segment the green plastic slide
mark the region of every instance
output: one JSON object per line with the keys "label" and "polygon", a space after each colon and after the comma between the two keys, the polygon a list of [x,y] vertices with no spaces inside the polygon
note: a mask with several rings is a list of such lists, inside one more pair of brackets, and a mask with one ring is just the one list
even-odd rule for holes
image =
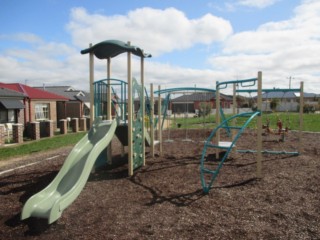
{"label": "green plastic slide", "polygon": [[31,217],[47,218],[49,224],[50,224],[56,221],[61,215],[64,209],[66,209],[78,196],[84,187],[88,179],[95,162],[100,154],[110,143],[114,135],[117,125],[116,120],[103,121],[99,120],[94,122],[92,127],[88,133],[77,143],[68,156],[59,172],[52,182],[44,189],[30,198],[26,203],[23,208],[21,216],[21,220]]}

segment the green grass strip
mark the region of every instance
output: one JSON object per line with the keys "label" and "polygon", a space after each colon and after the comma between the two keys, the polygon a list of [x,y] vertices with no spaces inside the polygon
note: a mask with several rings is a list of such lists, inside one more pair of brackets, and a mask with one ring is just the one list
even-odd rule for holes
{"label": "green grass strip", "polygon": [[[279,118],[282,122],[284,128],[287,127],[291,130],[299,130],[299,113],[293,113],[280,112],[276,113],[262,113],[262,123],[265,125],[269,119],[270,128],[277,129],[277,121]],[[216,127],[215,115],[211,115],[213,114],[203,117],[191,118],[182,118],[184,117],[177,118],[171,117],[171,128],[178,128],[178,123],[181,129],[190,128],[194,129],[195,128],[212,128],[212,129]],[[303,131],[320,132],[320,115],[318,114],[308,113],[310,114],[303,114]],[[243,125],[246,119],[237,119],[236,125],[239,126]],[[249,124],[248,128],[257,128],[256,123],[256,119]],[[226,114],[226,118],[230,117],[230,114]]]}
{"label": "green grass strip", "polygon": [[17,145],[9,146],[0,148],[0,161],[3,160],[24,155],[28,155],[36,152],[40,152],[55,149],[76,144],[86,133],[85,132],[81,132],[79,133],[73,133],[65,135],[61,135],[50,138],[44,138],[37,141],[32,141]]}

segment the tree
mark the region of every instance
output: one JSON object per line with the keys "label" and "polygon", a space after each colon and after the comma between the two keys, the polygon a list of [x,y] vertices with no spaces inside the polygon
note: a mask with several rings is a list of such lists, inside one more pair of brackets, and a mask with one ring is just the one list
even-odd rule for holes
{"label": "tree", "polygon": [[199,108],[199,114],[200,116],[204,116],[208,115],[211,111],[211,103],[209,102],[201,102]]}
{"label": "tree", "polygon": [[279,103],[279,99],[275,98],[271,100],[270,103],[270,109],[272,109],[272,111],[275,111]]}
{"label": "tree", "polygon": [[238,107],[242,107],[241,108],[245,107],[245,108],[249,106],[247,99],[245,97],[238,95],[236,97],[236,101],[238,105]]}

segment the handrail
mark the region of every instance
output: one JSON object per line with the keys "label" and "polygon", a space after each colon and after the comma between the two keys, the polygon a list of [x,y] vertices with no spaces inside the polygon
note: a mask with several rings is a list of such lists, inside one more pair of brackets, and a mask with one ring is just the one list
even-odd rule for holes
{"label": "handrail", "polygon": [[[225,120],[221,123],[213,130],[208,138],[207,137],[206,143],[202,153],[200,167],[200,174],[201,182],[203,189],[204,193],[208,193],[211,187],[221,168],[225,160],[236,142],[250,122],[257,116],[261,114],[260,110],[255,112],[248,112],[239,114],[232,116]],[[206,152],[207,144],[212,141],[211,140],[215,134],[218,130],[218,129],[223,128],[228,121],[230,121],[235,118],[240,117],[245,117],[243,116],[248,116],[249,118],[242,126],[232,141],[231,144],[221,160],[218,165],[218,166],[215,171],[209,171],[212,174],[213,174],[208,184],[206,182],[204,175],[204,173],[208,171],[209,170],[204,167],[204,160]],[[219,143],[217,143],[216,147],[219,147]]]}
{"label": "handrail", "polygon": [[201,91],[204,92],[202,91],[209,92],[216,92],[216,90],[207,88],[188,87],[182,87],[180,88],[170,88],[159,90],[154,91],[154,94],[161,94],[175,92],[192,91],[197,92]]}
{"label": "handrail", "polygon": [[[94,84],[97,83],[102,82],[109,81],[109,80],[118,82],[126,84],[129,84],[123,80],[114,78],[104,78],[106,79],[101,79],[94,82]],[[109,84],[112,85],[118,85],[116,84]]]}
{"label": "handrail", "polygon": [[[299,92],[302,90],[299,88],[292,89],[280,88],[275,88],[271,89],[263,89],[260,91],[266,93],[271,92]],[[250,93],[259,91],[256,89],[247,89],[249,90],[243,89],[239,89],[235,91],[239,93],[241,92],[245,92]]]}
{"label": "handrail", "polygon": [[[207,139],[208,141],[208,139],[212,139],[213,135],[214,136],[218,129],[223,128],[224,125],[231,120],[235,118],[240,117],[249,116],[247,117],[254,115],[254,117],[262,113],[259,111],[255,111],[257,112],[246,112],[235,115],[232,116],[221,122],[211,133]],[[248,120],[247,119],[246,123],[249,124],[249,123],[247,123]],[[252,120],[251,118],[250,122]],[[244,126],[247,127],[247,126],[248,125]]]}
{"label": "handrail", "polygon": [[[216,89],[223,89],[228,88],[226,87],[230,84],[240,84],[242,88],[243,87],[248,87],[253,86],[255,85],[257,80],[259,79],[255,78],[250,78],[252,79],[235,80],[221,82],[217,81],[216,84]],[[252,83],[247,85],[246,85],[243,83]]]}

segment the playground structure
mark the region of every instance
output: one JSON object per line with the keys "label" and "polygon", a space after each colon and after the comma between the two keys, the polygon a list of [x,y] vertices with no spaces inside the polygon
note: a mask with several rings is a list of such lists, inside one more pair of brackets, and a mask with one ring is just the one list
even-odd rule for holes
{"label": "playground structure", "polygon": [[[303,112],[303,81],[299,89],[280,89],[277,91],[283,91],[300,92],[299,129],[299,150],[297,151],[291,152],[283,150],[279,151],[268,150],[262,149],[262,137],[263,133],[262,116],[262,92],[274,91],[274,89],[262,89],[262,72],[258,72],[257,78],[241,80],[236,80],[224,82],[216,82],[216,116],[217,126],[211,133],[205,142],[201,157],[200,172],[201,184],[204,192],[208,193],[228,156],[232,152],[252,153],[256,154],[257,165],[256,174],[257,179],[262,177],[262,154],[278,154],[299,155],[301,151],[301,138],[303,124],[303,120],[302,116]],[[236,104],[236,92],[257,92],[257,105],[255,111],[236,114],[235,108]],[[257,145],[256,150],[248,149],[237,149],[236,144],[241,135],[254,119],[257,119]],[[224,112],[217,109],[221,107],[220,102],[220,90],[227,88],[228,85],[233,85],[233,116],[227,118],[219,116]],[[281,136],[283,141],[284,134],[288,133],[289,129],[287,127],[283,129],[282,123],[279,119],[277,123],[278,130],[272,130],[272,132]],[[229,141],[221,141],[220,129],[225,129],[228,137],[232,139]],[[212,151],[209,149],[213,149],[215,153],[215,159],[218,163],[218,165],[212,164],[212,159],[210,159],[210,154],[212,157]],[[242,125],[236,125],[236,119],[246,119]],[[253,86],[257,86],[257,89],[245,89]],[[236,89],[237,85],[244,88],[240,90]]]}
{"label": "playground structure", "polygon": [[[47,218],[49,225],[59,218],[64,210],[76,199],[84,187],[92,170],[112,159],[112,154],[111,141],[115,134],[119,139],[123,146],[127,146],[128,150],[128,176],[133,175],[133,171],[137,168],[145,165],[145,140],[151,145],[151,151],[153,151],[154,143],[153,134],[151,131],[151,137],[147,134],[144,124],[145,107],[144,70],[144,58],[150,58],[151,54],[145,54],[142,49],[120,41],[114,40],[108,40],[94,45],[90,44],[89,48],[81,51],[82,55],[89,53],[89,61],[90,69],[89,73],[90,83],[90,117],[92,125],[90,130],[76,145],[72,150],[65,161],[58,174],[46,188],[31,197],[24,205],[21,215],[21,220],[31,217]],[[127,84],[123,81],[111,78],[111,58],[115,57],[123,53],[127,53]],[[107,78],[94,83],[94,55],[100,59],[107,59]],[[132,78],[131,59],[131,54],[140,57],[141,74],[140,84]],[[115,85],[120,86],[121,92],[119,98],[112,92]],[[136,112],[134,109],[134,99],[136,95],[139,99],[140,107]],[[113,108],[116,116],[112,120],[112,110]],[[114,100],[121,100],[117,102]]]}
{"label": "playground structure", "polygon": [[[120,41],[108,40],[97,44],[81,51],[82,54],[89,54],[90,74],[90,91],[91,95],[90,104],[90,116],[92,127],[88,133],[72,150],[58,174],[46,188],[33,196],[27,201],[22,210],[21,219],[32,217],[38,217],[48,219],[49,224],[57,220],[65,209],[76,199],[84,187],[92,170],[112,160],[112,139],[116,135],[122,144],[123,152],[127,146],[128,158],[128,175],[132,176],[135,169],[145,165],[145,143],[149,144],[152,157],[154,153],[154,129],[157,124],[159,129],[160,155],[162,151],[162,144],[161,128],[167,112],[167,103],[162,108],[160,94],[168,93],[165,101],[169,101],[170,93],[177,91],[196,90],[184,88],[159,90],[154,92],[151,84],[151,101],[147,105],[145,101],[144,72],[144,59],[152,56],[144,53],[142,49]],[[256,118],[258,119],[257,148],[257,177],[262,178],[262,128],[261,113],[262,72],[259,72],[257,78],[216,83],[216,90],[200,88],[195,88],[199,91],[216,92],[216,116],[217,126],[206,140],[202,153],[200,169],[201,183],[204,192],[208,193],[224,162],[240,137],[251,121]],[[244,87],[253,86],[257,84],[258,100],[257,110],[252,112],[238,114],[226,119],[220,107],[220,91],[231,84],[239,84]],[[127,53],[127,82],[111,77],[111,59],[123,53]],[[107,59],[107,78],[94,82],[94,54],[98,59]],[[131,54],[140,57],[140,84],[132,78],[131,61]],[[219,161],[218,167],[213,170],[208,162],[207,153],[209,149],[216,149],[216,157]],[[154,93],[158,93],[158,120],[154,121],[153,98]],[[228,136],[233,137],[231,142],[220,141],[220,129],[226,129]],[[150,137],[145,126],[146,105],[150,108],[146,110],[150,113]],[[235,126],[233,119],[246,118],[246,122],[241,126]],[[134,99],[139,99],[139,108],[135,108]],[[220,150],[224,150],[224,156],[220,157]],[[215,143],[211,142],[215,136]],[[246,150],[250,153],[255,151]],[[115,91],[120,89],[120,93]]]}
{"label": "playground structure", "polygon": [[[209,96],[201,101],[202,103],[211,104],[210,99],[214,97],[215,90],[213,89],[198,87],[187,87],[171,88],[161,89],[159,85],[159,89],[153,93],[158,95],[158,99],[161,99],[161,95],[165,95],[164,100],[160,108],[158,105],[158,108],[162,110],[160,116],[162,117],[156,121],[160,121],[159,126],[159,131],[162,131],[164,123],[166,120],[171,123],[171,115],[174,114],[174,120],[175,118],[175,112],[173,113],[173,106],[170,106],[171,109],[169,111],[169,106],[171,102],[171,96],[174,94],[180,94],[184,95],[196,93],[200,93],[202,94],[204,93]],[[189,113],[190,109],[194,117],[195,111],[188,108],[189,101],[188,100],[188,96],[186,96],[186,101],[181,104],[184,104],[182,112],[184,119],[188,118]],[[185,136],[183,141],[193,141],[188,138],[188,125],[186,120],[184,124]],[[162,141],[162,136],[161,134],[160,145],[162,145],[162,142],[172,142],[173,141],[170,137],[170,127],[170,123],[167,128],[168,136],[168,140]],[[178,128],[182,127],[179,124]]]}
{"label": "playground structure", "polygon": [[[291,124],[290,120],[288,116],[288,109],[287,112],[287,116],[286,121],[283,121],[278,115],[276,122],[277,123],[272,123],[270,119],[267,116],[267,118],[264,125],[263,123],[264,134],[265,136],[269,136],[274,135],[279,136],[278,142],[284,142],[286,137],[291,129],[290,124]],[[263,89],[264,93],[268,94],[270,92],[276,92],[283,93],[283,95],[290,92],[293,93],[300,93],[300,102],[298,106],[299,106],[304,103],[303,102],[303,92],[301,92],[302,87],[301,85],[301,88],[295,89]],[[302,111],[300,112],[299,110],[299,122],[303,121],[302,120]],[[272,111],[272,112],[276,113],[276,105]],[[265,108],[267,108],[268,100],[266,104],[265,103]],[[268,104],[271,105],[272,101]],[[272,100],[275,102],[276,102],[276,100]],[[275,126],[276,127],[271,127],[271,126]]]}
{"label": "playground structure", "polygon": [[[290,92],[299,93],[299,131],[298,144],[297,151],[289,151],[283,150],[279,151],[267,150],[263,150],[262,153],[276,154],[280,154],[299,155],[301,152],[301,141],[302,137],[301,137],[303,125],[303,104],[304,106],[303,97],[303,82],[300,83],[300,88],[293,88],[285,89],[287,88],[275,89],[276,88],[270,89],[263,89],[260,91],[264,93],[273,92],[281,92],[285,93]],[[284,124],[283,120],[278,117],[272,128],[270,120],[267,116],[265,124],[260,127],[264,130],[262,134],[263,136],[267,136],[271,135],[278,136],[277,142],[285,142],[285,136],[290,133],[291,129],[290,128],[290,123],[288,119]],[[240,89],[235,92],[249,92],[247,93],[257,92],[255,89]],[[251,150],[236,150],[239,152],[254,152]],[[262,105],[261,108],[262,110]]]}

